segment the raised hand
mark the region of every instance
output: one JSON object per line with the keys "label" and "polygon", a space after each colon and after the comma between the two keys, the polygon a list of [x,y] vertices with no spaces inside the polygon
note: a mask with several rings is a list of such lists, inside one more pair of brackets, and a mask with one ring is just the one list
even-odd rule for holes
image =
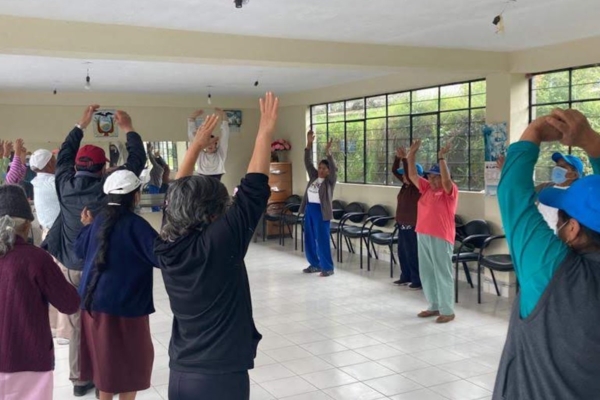
{"label": "raised hand", "polygon": [[279,99],[271,92],[267,92],[265,97],[260,99],[260,105],[261,117],[259,127],[259,133],[266,133],[272,135],[275,129],[276,124],[278,116],[278,111]]}
{"label": "raised hand", "polygon": [[147,147],[146,148],[148,153],[151,153],[153,149],[153,147],[151,143],[149,143],[151,142],[147,143]]}
{"label": "raised hand", "polygon": [[326,149],[326,153],[328,156],[331,155],[331,148],[333,141],[333,139],[331,139],[327,142]]}
{"label": "raised hand", "polygon": [[93,221],[94,219],[92,214],[90,210],[86,207],[85,206],[81,213],[80,219],[81,223],[85,226],[89,225],[94,222]]}
{"label": "raised hand", "polygon": [[452,143],[451,139],[446,145],[442,147],[438,153],[438,159],[444,159],[446,155],[450,152],[452,144]]}
{"label": "raised hand", "polygon": [[200,109],[195,111],[190,115],[189,119],[191,120],[195,120],[205,112],[201,109]]}
{"label": "raised hand", "polygon": [[416,139],[411,145],[409,149],[408,156],[409,157],[416,157],[416,154],[420,148],[421,144],[421,140],[420,139]]}
{"label": "raised hand", "polygon": [[307,143],[310,145],[312,145],[314,141],[315,137],[315,133],[311,130],[310,129],[307,133]]}
{"label": "raised hand", "polygon": [[118,110],[115,115],[115,121],[120,129],[127,133],[135,131],[132,124],[132,120],[128,113],[124,111],[120,110]]}
{"label": "raised hand", "polygon": [[99,105],[95,104],[96,105],[91,105],[87,107],[82,116],[78,124],[81,128],[82,129],[86,129],[92,121],[94,114],[100,107]]}
{"label": "raised hand", "polygon": [[219,118],[217,115],[212,114],[207,117],[197,131],[194,138],[193,145],[198,147],[201,149],[205,149],[211,145],[217,142],[218,138],[211,137],[214,130],[217,125]]}
{"label": "raised hand", "polygon": [[571,109],[564,110],[560,109],[555,109],[546,120],[546,122],[561,133],[562,135],[561,143],[567,146],[572,146],[584,148],[592,141],[596,140],[598,135],[591,127],[587,118],[582,113],[577,110]]}
{"label": "raised hand", "polygon": [[562,140],[563,134],[557,129],[549,122],[550,118],[549,116],[543,116],[538,118],[531,122],[522,135],[521,140],[532,141],[537,143],[544,142],[558,141]]}
{"label": "raised hand", "polygon": [[22,157],[23,152],[24,148],[24,141],[21,139],[17,139],[15,145],[15,155]]}
{"label": "raised hand", "polygon": [[407,157],[407,152],[405,148],[401,146],[396,149],[396,157],[400,159],[408,158]]}
{"label": "raised hand", "polygon": [[7,157],[9,157],[13,150],[13,145],[11,141],[5,141],[3,145],[4,152],[4,156]]}
{"label": "raised hand", "polygon": [[221,122],[226,121],[227,121],[227,116],[223,109],[217,108],[215,108],[215,114],[220,118]]}

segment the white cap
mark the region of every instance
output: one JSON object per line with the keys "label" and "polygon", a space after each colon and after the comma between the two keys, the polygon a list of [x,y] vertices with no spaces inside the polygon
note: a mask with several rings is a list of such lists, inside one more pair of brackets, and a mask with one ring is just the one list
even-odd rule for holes
{"label": "white cap", "polygon": [[45,168],[50,160],[52,159],[53,155],[51,151],[44,149],[39,149],[34,152],[31,156],[29,160],[30,167],[39,170],[41,170]]}
{"label": "white cap", "polygon": [[133,191],[138,188],[141,184],[141,182],[136,175],[132,172],[128,170],[118,170],[109,175],[105,182],[103,189],[105,194],[113,194],[122,195],[127,194]]}

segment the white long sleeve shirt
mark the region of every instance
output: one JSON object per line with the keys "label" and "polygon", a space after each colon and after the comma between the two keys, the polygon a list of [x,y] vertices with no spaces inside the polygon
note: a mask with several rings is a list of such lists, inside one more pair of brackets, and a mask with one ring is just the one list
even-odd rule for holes
{"label": "white long sleeve shirt", "polygon": [[[197,173],[201,175],[218,175],[225,174],[225,165],[228,149],[228,142],[230,134],[228,121],[224,120],[221,125],[221,133],[217,151],[211,154],[203,151],[200,154],[197,161]],[[195,122],[188,119],[188,138],[191,143],[194,139],[197,129]]]}
{"label": "white long sleeve shirt", "polygon": [[60,207],[55,184],[55,175],[46,173],[38,172],[36,177],[31,182],[34,192],[34,202],[37,218],[41,226],[45,229],[50,229],[60,212]]}

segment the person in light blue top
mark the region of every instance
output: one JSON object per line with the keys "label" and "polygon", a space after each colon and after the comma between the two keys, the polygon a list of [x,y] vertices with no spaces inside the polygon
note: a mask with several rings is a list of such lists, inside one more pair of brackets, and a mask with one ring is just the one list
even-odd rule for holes
{"label": "person in light blue top", "polygon": [[[521,288],[514,305],[505,346],[498,371],[493,400],[595,399],[600,391],[600,332],[598,325],[600,314],[600,177],[596,175],[579,178],[568,188],[553,187],[544,189],[537,195],[534,187],[533,173],[542,142],[560,141],[563,145],[581,148],[587,153],[595,174],[600,173],[600,135],[592,129],[584,115],[575,110],[555,110],[550,116],[537,119],[524,132],[520,141],[511,145],[506,157],[498,190],[498,199],[504,228],[518,281]],[[556,234],[545,222],[535,203],[538,198],[541,203],[559,210]]]}

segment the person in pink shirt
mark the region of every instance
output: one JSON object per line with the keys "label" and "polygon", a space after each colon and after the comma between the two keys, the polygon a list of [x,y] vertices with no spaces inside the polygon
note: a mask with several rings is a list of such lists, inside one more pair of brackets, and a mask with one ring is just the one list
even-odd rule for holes
{"label": "person in pink shirt", "polygon": [[434,164],[427,173],[428,179],[421,178],[417,173],[416,166],[416,155],[422,142],[418,140],[411,145],[408,157],[409,179],[418,187],[421,194],[418,206],[416,231],[418,236],[418,253],[420,276],[425,296],[429,304],[428,309],[417,314],[421,318],[437,317],[436,323],[447,323],[455,319],[454,311],[452,258],[455,235],[455,217],[458,200],[458,188],[451,178],[450,173],[445,157],[450,150],[450,142],[438,152],[438,164]]}
{"label": "person in pink shirt", "polygon": [[11,163],[10,164],[8,173],[6,174],[5,183],[8,184],[19,184],[24,178],[26,174],[27,169],[25,163],[27,150],[24,146],[24,143],[22,139],[17,139],[15,144],[14,155]]}

